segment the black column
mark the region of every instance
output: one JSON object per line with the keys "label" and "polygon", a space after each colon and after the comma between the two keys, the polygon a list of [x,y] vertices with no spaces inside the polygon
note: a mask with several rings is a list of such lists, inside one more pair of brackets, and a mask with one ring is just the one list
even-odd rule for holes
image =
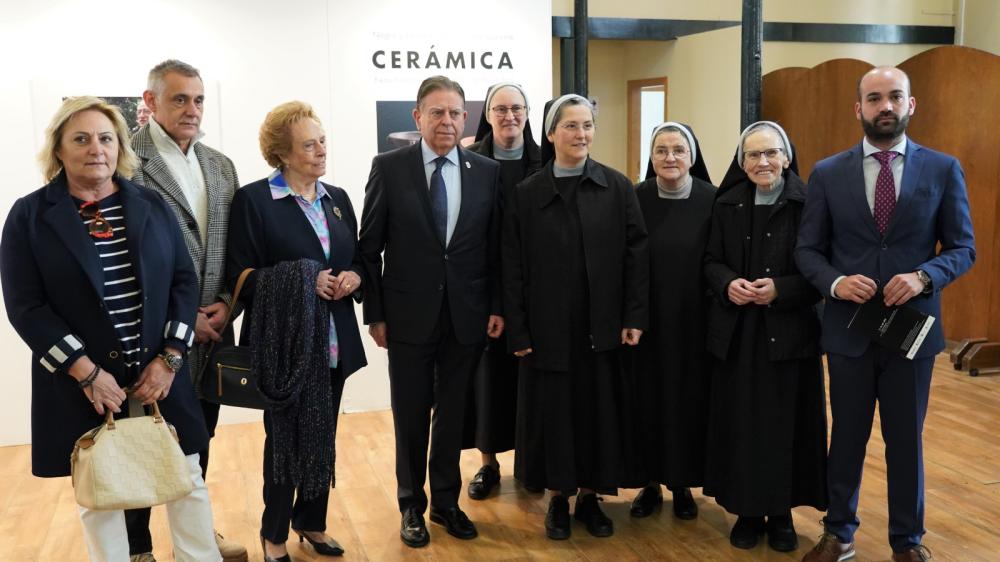
{"label": "black column", "polygon": [[588,52],[589,32],[587,8],[588,4],[587,0],[574,0],[573,40],[574,46],[574,87],[573,92],[585,97],[588,97]]}
{"label": "black column", "polygon": [[560,38],[560,95],[564,95],[569,93],[573,93],[575,85],[574,74],[574,40],[571,38]]}
{"label": "black column", "polygon": [[762,0],[743,0],[742,17],[741,64],[741,129],[760,119],[762,99],[762,58],[763,24]]}

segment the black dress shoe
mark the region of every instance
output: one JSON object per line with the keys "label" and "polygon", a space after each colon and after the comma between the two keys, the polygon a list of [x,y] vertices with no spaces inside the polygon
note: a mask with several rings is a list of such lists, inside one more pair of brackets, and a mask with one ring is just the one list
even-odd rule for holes
{"label": "black dress shoe", "polygon": [[638,518],[645,518],[652,514],[656,509],[662,505],[662,492],[659,484],[644,487],[634,499],[630,508],[630,516]]}
{"label": "black dress shoe", "polygon": [[730,543],[735,547],[742,549],[752,549],[759,543],[759,536],[765,532],[765,528],[764,517],[749,517],[739,516],[730,533]]}
{"label": "black dress shoe", "polygon": [[468,495],[471,499],[480,500],[487,498],[495,487],[499,485],[500,481],[500,475],[499,468],[488,464],[482,466],[468,485]]}
{"label": "black dress shoe", "polygon": [[408,546],[415,548],[422,547],[429,543],[429,535],[422,514],[418,512],[415,508],[411,508],[404,511],[402,515],[400,531],[400,535],[402,542]]}
{"label": "black dress shoe", "polygon": [[546,535],[549,539],[558,540],[564,540],[570,538],[571,534],[571,529],[568,499],[565,495],[558,494],[551,497],[547,514],[546,513],[545,524]]}
{"label": "black dress shoe", "polygon": [[774,550],[781,552],[788,552],[796,550],[798,547],[797,535],[793,526],[791,514],[779,516],[768,516],[766,524],[766,530],[768,537],[768,545]]}
{"label": "black dress shoe", "polygon": [[261,545],[264,556],[263,558],[264,562],[292,562],[290,555],[286,553],[284,556],[277,558],[270,557],[267,553],[265,545],[265,541],[264,537],[261,537]]}
{"label": "black dress shoe", "polygon": [[324,542],[319,542],[314,540],[304,531],[293,529],[294,532],[299,535],[299,539],[300,543],[306,541],[311,544],[318,554],[328,556],[342,556],[345,551],[337,541],[331,538]]}
{"label": "black dress shoe", "polygon": [[462,510],[457,506],[453,506],[448,508],[442,509],[431,507],[430,514],[430,520],[435,523],[443,525],[449,534],[460,539],[467,540],[475,538],[478,534],[474,525]]}
{"label": "black dress shoe", "polygon": [[673,512],[676,517],[683,520],[691,520],[696,518],[698,514],[698,507],[694,500],[689,488],[681,488],[672,491],[673,501]]}
{"label": "black dress shoe", "polygon": [[574,512],[575,519],[584,523],[589,533],[595,537],[609,537],[614,533],[612,520],[605,515],[599,506],[599,499],[594,493],[590,493],[583,496],[577,496],[576,504]]}

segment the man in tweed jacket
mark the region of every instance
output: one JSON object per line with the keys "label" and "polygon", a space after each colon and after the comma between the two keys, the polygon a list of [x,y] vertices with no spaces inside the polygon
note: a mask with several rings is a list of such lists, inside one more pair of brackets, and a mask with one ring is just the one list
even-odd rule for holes
{"label": "man in tweed jacket", "polygon": [[[142,164],[132,180],[158,192],[169,205],[177,219],[199,279],[200,299],[196,327],[195,342],[187,356],[196,391],[201,395],[201,370],[211,341],[233,340],[232,329],[222,330],[231,298],[224,284],[225,251],[230,203],[239,184],[233,164],[229,158],[199,141],[204,97],[203,83],[197,69],[181,61],[167,60],[154,67],[150,72],[143,100],[155,115],[132,138],[131,144]],[[151,539],[148,529],[149,509],[126,511],[132,562],[153,561]],[[248,553],[244,547],[216,535],[224,562],[246,562]],[[201,404],[209,434],[213,436],[219,415],[219,405],[202,400]],[[208,448],[200,453],[203,479],[207,470],[208,453]]]}

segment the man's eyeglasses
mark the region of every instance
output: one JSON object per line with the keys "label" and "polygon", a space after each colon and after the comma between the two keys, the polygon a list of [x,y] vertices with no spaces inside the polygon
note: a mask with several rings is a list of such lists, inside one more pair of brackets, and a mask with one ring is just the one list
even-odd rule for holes
{"label": "man's eyeglasses", "polygon": [[508,112],[512,112],[515,117],[522,117],[528,107],[521,105],[515,105],[513,106],[495,106],[490,108],[497,117],[504,117]]}
{"label": "man's eyeglasses", "polygon": [[103,217],[96,201],[89,201],[84,203],[80,206],[79,213],[84,220],[87,221],[88,232],[93,238],[105,239],[113,236],[113,229],[110,223]]}
{"label": "man's eyeglasses", "polygon": [[776,160],[783,152],[783,148],[772,148],[761,151],[748,151],[744,152],[744,159],[751,161],[760,161],[762,157],[770,161]]}

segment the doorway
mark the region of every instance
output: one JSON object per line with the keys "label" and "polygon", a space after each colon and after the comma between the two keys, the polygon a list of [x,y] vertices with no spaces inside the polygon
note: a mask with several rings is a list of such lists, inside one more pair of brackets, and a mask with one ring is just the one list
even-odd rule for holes
{"label": "doorway", "polygon": [[654,127],[667,119],[667,77],[652,78],[628,81],[628,109],[627,176],[634,182],[641,181],[644,177],[649,157],[649,138]]}

